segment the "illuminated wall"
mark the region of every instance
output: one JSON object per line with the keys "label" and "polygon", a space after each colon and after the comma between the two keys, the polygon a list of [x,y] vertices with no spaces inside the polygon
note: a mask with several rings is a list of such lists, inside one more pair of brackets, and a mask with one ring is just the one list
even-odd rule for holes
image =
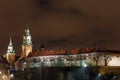
{"label": "illuminated wall", "polygon": [[111,60],[109,61],[108,66],[120,66],[120,56],[113,55],[112,57],[111,55]]}
{"label": "illuminated wall", "polygon": [[92,66],[120,66],[120,62],[118,61],[120,61],[120,57],[118,55],[117,57],[115,53],[114,55],[112,54],[108,54],[101,52],[102,53],[94,52],[92,53],[77,54],[73,55],[53,55],[45,56],[29,57],[27,63],[28,68],[29,66],[33,67],[48,66],[62,66],[60,67],[65,66],[85,66],[83,67]]}

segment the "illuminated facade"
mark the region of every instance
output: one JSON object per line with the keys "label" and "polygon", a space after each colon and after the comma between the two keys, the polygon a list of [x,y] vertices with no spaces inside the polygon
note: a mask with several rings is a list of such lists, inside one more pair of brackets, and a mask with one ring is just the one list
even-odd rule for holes
{"label": "illuminated facade", "polygon": [[[24,65],[24,61],[21,60],[26,60],[26,59],[30,52],[32,52],[32,48],[33,44],[32,46],[32,40],[30,39],[32,39],[28,25],[26,25],[27,27],[25,30],[25,34],[23,36],[22,48],[22,52],[19,59],[13,64],[15,64],[15,68],[18,69],[19,69],[20,66],[20,70],[22,66],[23,68],[25,64]],[[22,63],[22,64],[21,65],[21,63]]]}
{"label": "illuminated facade", "polygon": [[99,50],[95,49],[97,50],[93,49],[92,51],[86,51],[85,53],[85,50],[83,54],[83,51],[80,49],[71,49],[69,50],[52,50],[38,51],[30,53],[27,59],[27,63],[26,67],[38,67],[43,66],[47,67],[45,66],[50,67],[50,66],[65,67],[65,66],[68,67],[73,66],[77,67],[84,66],[82,67],[93,66],[120,66],[120,51],[106,50],[107,51],[103,50]]}
{"label": "illuminated facade", "polygon": [[7,60],[10,65],[10,67],[15,66],[13,65],[15,61],[15,50],[14,52],[12,41],[10,37],[10,40],[7,51],[6,50],[6,55],[5,56]]}
{"label": "illuminated facade", "polygon": [[51,67],[55,66],[60,67],[69,67],[73,66],[76,67],[85,66],[83,67],[92,66],[120,66],[120,51],[110,50],[101,50],[98,48],[87,48],[79,49],[81,48],[71,49],[50,49],[48,50],[43,47],[43,44],[42,46],[39,50],[35,51],[32,51],[33,44],[31,39],[32,39],[29,28],[27,27],[25,30],[25,34],[23,36],[22,48],[22,52],[19,59],[16,62],[15,59],[15,52],[13,48],[12,40],[10,38],[10,41],[6,55],[6,58],[10,64],[15,64],[15,67],[17,70],[32,67]]}
{"label": "illuminated facade", "polygon": [[23,59],[21,58],[25,58],[30,54],[28,53],[32,52],[32,42],[31,37],[32,39],[29,28],[27,27],[25,31],[25,35],[24,33],[23,38],[22,49],[22,53],[20,58]]}

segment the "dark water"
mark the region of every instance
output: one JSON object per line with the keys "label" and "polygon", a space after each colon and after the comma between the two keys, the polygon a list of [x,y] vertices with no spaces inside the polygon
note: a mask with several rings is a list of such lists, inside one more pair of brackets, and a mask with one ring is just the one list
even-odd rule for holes
{"label": "dark water", "polygon": [[14,80],[96,80],[96,77],[99,73],[99,71],[97,67],[44,67],[40,68],[36,68],[26,69],[23,71],[17,71],[15,74]]}

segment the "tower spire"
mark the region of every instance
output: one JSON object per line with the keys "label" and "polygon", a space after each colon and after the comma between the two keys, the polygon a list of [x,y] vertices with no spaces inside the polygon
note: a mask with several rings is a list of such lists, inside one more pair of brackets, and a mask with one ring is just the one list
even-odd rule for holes
{"label": "tower spire", "polygon": [[10,67],[12,67],[14,63],[15,59],[15,52],[13,48],[12,39],[10,37],[10,40],[7,51],[6,52],[6,58],[8,62],[10,65]]}
{"label": "tower spire", "polygon": [[26,26],[25,32],[23,36],[22,50],[22,53],[21,58],[25,58],[30,54],[28,53],[32,52],[32,45],[33,47],[32,42],[32,38],[30,33],[29,26],[27,23],[26,25],[25,28]]}
{"label": "tower spire", "polygon": [[10,39],[9,46],[13,46],[11,36]]}
{"label": "tower spire", "polygon": [[8,46],[7,53],[14,53],[15,52],[13,48],[12,40],[10,36],[10,41]]}
{"label": "tower spire", "polygon": [[30,45],[32,45],[32,41],[31,38],[32,38],[30,33],[29,26],[30,25],[26,24],[25,34],[23,36],[23,44]]}
{"label": "tower spire", "polygon": [[26,25],[25,34],[28,35],[30,35],[29,25],[27,23]]}

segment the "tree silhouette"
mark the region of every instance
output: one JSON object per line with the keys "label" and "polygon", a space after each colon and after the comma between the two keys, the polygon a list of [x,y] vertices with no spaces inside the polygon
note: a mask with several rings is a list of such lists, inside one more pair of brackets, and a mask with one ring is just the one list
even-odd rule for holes
{"label": "tree silhouette", "polygon": [[93,60],[94,58],[94,60],[96,64],[96,66],[98,66],[99,56],[98,54],[95,54]]}
{"label": "tree silhouette", "polygon": [[104,54],[104,60],[105,66],[107,66],[109,62],[111,59],[112,58],[108,55]]}

